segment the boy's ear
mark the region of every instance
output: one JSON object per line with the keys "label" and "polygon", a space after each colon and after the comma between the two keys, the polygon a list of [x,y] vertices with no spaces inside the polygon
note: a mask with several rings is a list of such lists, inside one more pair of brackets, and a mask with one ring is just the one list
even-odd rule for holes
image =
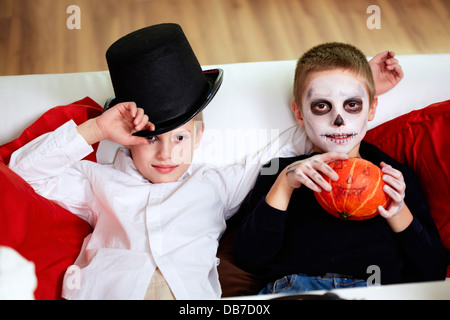
{"label": "boy's ear", "polygon": [[369,113],[368,120],[371,121],[374,119],[376,112],[376,111],[378,104],[378,98],[379,97],[375,96],[371,107],[369,109]]}
{"label": "boy's ear", "polygon": [[303,126],[304,124],[303,117],[302,115],[299,107],[295,100],[291,102],[291,109],[293,112],[296,119],[296,121],[299,126]]}

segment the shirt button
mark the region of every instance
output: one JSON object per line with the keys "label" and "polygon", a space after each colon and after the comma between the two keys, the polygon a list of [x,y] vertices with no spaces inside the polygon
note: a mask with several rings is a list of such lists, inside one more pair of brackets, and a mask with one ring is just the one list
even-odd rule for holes
{"label": "shirt button", "polygon": [[163,198],[158,197],[154,197],[150,199],[150,203],[157,204],[155,203],[160,203],[162,199]]}

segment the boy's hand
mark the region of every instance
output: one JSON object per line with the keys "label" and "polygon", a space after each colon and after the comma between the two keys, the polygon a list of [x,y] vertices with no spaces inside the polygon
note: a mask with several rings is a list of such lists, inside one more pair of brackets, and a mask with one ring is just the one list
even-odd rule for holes
{"label": "boy's hand", "polygon": [[386,183],[383,190],[384,190],[392,200],[386,209],[381,206],[377,208],[381,216],[385,218],[393,231],[397,233],[403,231],[410,225],[413,220],[413,216],[409,209],[404,202],[406,186],[402,173],[383,162],[382,161],[381,166],[383,174],[383,179]]}
{"label": "boy's hand", "polygon": [[383,179],[386,184],[383,189],[387,195],[391,198],[391,202],[385,210],[381,205],[378,209],[381,216],[388,219],[399,213],[404,205],[404,201],[406,186],[403,176],[401,172],[393,168],[389,165],[383,162],[381,164],[382,171],[384,174]]}
{"label": "boy's hand", "polygon": [[376,90],[376,94],[379,95],[383,94],[395,87],[403,78],[404,75],[401,67],[395,57],[395,53],[391,51],[386,51],[378,54],[369,61],[373,76],[375,84]]}
{"label": "boy's hand", "polygon": [[153,124],[148,121],[148,116],[144,114],[143,109],[137,107],[134,102],[126,102],[124,103],[120,103],[107,110],[103,114],[96,118],[89,120],[77,127],[78,132],[82,135],[89,144],[93,144],[99,141],[106,139],[125,146],[139,144],[145,144],[149,141],[144,137],[139,137],[131,135],[135,132],[142,130],[154,130],[155,128]]}
{"label": "boy's hand", "polygon": [[270,190],[266,197],[266,203],[276,209],[285,211],[289,205],[290,199],[294,190],[302,185],[304,185],[314,191],[319,192],[323,189],[326,190],[331,190],[331,186],[323,178],[319,172],[322,172],[333,180],[338,180],[338,174],[326,163],[337,160],[344,160],[349,159],[347,155],[342,153],[328,152],[330,153],[321,154],[293,163],[283,170],[279,175],[276,181]]}
{"label": "boy's hand", "polygon": [[327,163],[332,161],[341,160],[345,160],[349,157],[346,154],[331,152],[318,155],[299,161],[295,162],[287,167],[285,170],[285,174],[287,179],[288,185],[293,189],[299,188],[302,185],[304,185],[312,190],[316,192],[321,192],[322,190],[331,191],[331,185],[327,182],[325,180],[320,173],[321,172],[327,176],[332,180],[336,181],[340,178],[337,174]]}

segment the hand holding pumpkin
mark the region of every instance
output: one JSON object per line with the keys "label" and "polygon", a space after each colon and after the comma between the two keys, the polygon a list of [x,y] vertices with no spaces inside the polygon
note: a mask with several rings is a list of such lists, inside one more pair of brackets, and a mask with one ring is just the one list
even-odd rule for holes
{"label": "hand holding pumpkin", "polygon": [[383,179],[386,184],[383,188],[385,192],[391,199],[390,203],[386,209],[381,206],[377,208],[380,214],[380,215],[387,219],[391,218],[395,215],[398,214],[404,205],[404,202],[406,186],[403,176],[401,172],[393,168],[389,165],[383,162],[381,164],[382,172],[384,172]]}
{"label": "hand holding pumpkin", "polygon": [[338,160],[345,160],[349,157],[346,154],[333,152],[323,153],[300,161],[295,162],[285,169],[288,185],[293,189],[299,188],[302,184],[314,191],[319,192],[323,189],[327,191],[331,191],[331,185],[324,179],[320,173],[321,172],[335,182],[339,178],[337,174],[327,163]]}
{"label": "hand holding pumpkin", "polygon": [[338,160],[345,160],[349,157],[346,154],[333,152],[328,152],[330,153],[319,154],[303,160],[295,162],[284,169],[279,175],[276,181],[265,198],[267,204],[279,210],[286,210],[289,204],[293,191],[303,185],[315,191],[319,192],[323,189],[327,190],[331,190],[330,184],[323,178],[319,172],[321,172],[326,176],[333,180],[337,180],[338,176],[334,170],[326,163]]}

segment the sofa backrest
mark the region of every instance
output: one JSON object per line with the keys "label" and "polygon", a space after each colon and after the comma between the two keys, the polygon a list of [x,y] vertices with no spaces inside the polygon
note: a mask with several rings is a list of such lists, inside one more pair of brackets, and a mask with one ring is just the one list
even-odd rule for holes
{"label": "sofa backrest", "polygon": [[[264,146],[282,132],[296,124],[289,105],[292,99],[292,85],[296,60],[244,63],[209,66],[204,66],[204,70],[217,67],[224,69],[224,81],[215,98],[204,111],[205,123],[206,127],[202,144],[197,153],[203,161],[219,164],[227,164],[239,161],[247,154],[255,152]],[[55,106],[68,104],[88,96],[101,105],[114,94],[108,71],[80,73],[13,76],[0,76],[0,145],[18,137],[22,131],[46,111]],[[405,76],[402,82],[393,90],[379,97],[379,105],[375,119],[369,124],[371,128],[412,110],[420,109],[432,103],[448,99],[450,91],[450,54],[432,54],[428,55],[405,55],[397,57],[404,70]],[[99,148],[98,158],[100,162],[112,162],[117,145],[103,141]]]}

